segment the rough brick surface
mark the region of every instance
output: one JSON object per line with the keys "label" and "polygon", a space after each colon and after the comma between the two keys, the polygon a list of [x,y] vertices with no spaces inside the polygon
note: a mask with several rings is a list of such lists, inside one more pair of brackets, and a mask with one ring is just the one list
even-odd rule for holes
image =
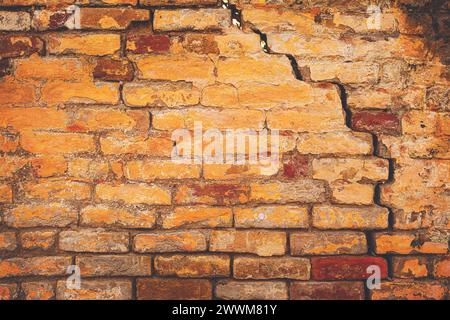
{"label": "rough brick surface", "polygon": [[[448,5],[443,1],[380,1],[380,20],[370,18],[366,1],[229,0],[229,7],[215,0],[0,0],[0,300],[120,299],[448,299],[450,214],[450,122],[448,30]],[[365,285],[371,265],[381,268],[381,289],[369,290]],[[82,288],[66,287],[68,266],[80,267]],[[73,14],[67,10],[72,4],[80,7]],[[175,156],[183,156],[185,161],[173,161]],[[276,159],[271,165],[261,160]],[[208,161],[223,156],[219,162]]]}

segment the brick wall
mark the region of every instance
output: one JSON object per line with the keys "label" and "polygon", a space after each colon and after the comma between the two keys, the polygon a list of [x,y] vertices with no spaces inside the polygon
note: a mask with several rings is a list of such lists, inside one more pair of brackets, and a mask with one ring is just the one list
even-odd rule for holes
{"label": "brick wall", "polygon": [[[211,0],[0,0],[0,299],[447,299],[450,270],[448,250],[450,221],[449,62],[449,6],[445,1],[380,1],[381,14],[373,26],[366,1],[266,1],[248,0],[221,5]],[[269,172],[255,165],[185,164],[171,162],[174,129],[193,129],[195,122],[202,122],[203,128],[277,130],[281,133],[281,162]],[[378,266],[382,280],[381,290],[365,288],[368,266]],[[81,270],[81,289],[66,288],[67,268],[76,264]],[[74,3],[81,9],[73,11],[66,9]]]}

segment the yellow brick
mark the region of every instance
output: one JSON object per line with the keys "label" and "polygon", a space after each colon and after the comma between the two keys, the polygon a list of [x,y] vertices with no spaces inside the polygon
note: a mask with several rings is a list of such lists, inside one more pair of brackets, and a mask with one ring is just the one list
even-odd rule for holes
{"label": "yellow brick", "polygon": [[150,83],[146,84],[125,84],[123,91],[124,100],[127,105],[137,107],[141,106],[143,107],[147,106],[158,107],[180,107],[184,106],[195,105],[199,103],[200,95],[200,91],[191,84],[185,83],[169,83],[159,84]]}
{"label": "yellow brick", "polygon": [[48,36],[48,49],[50,54],[68,54],[70,53],[92,55],[108,55],[113,54],[120,50],[120,34],[86,34],[80,35],[72,34],[52,34]]}

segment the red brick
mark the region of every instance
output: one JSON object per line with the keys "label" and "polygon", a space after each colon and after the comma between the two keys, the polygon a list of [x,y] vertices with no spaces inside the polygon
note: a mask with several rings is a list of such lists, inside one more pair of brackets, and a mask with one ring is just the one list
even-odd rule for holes
{"label": "red brick", "polygon": [[196,280],[186,279],[182,280],[174,279],[137,279],[137,299],[140,300],[206,300],[212,298],[212,283],[208,280]]}
{"label": "red brick", "polygon": [[233,265],[234,277],[238,279],[280,279],[282,278],[287,279],[308,280],[310,277],[310,263],[309,259],[303,258],[287,257],[271,258],[249,257],[235,257]]}
{"label": "red brick", "polygon": [[25,296],[25,300],[52,300],[56,297],[56,292],[54,284],[46,281],[40,282],[25,282],[21,284],[22,291],[23,291]]}
{"label": "red brick", "polygon": [[302,156],[296,153],[283,157],[283,176],[290,179],[294,179],[308,176],[310,168],[309,162],[309,158],[305,156]]}
{"label": "red brick", "polygon": [[158,275],[166,276],[189,277],[198,277],[202,278],[213,277],[222,277],[229,276],[230,272],[230,257],[223,255],[172,255],[170,256],[159,256],[155,257],[155,269]]}
{"label": "red brick", "polygon": [[362,131],[366,131],[379,133],[396,134],[400,133],[400,121],[396,114],[385,112],[377,112],[373,111],[371,112],[359,112],[353,113],[352,118],[352,128]]}
{"label": "red brick", "polygon": [[66,280],[57,281],[57,291],[56,296],[57,300],[128,300],[132,298],[132,285],[131,280],[109,279],[104,279],[100,280],[81,280],[81,289],[69,289],[66,285]]}
{"label": "red brick", "polygon": [[165,231],[163,232],[145,233],[136,235],[134,239],[134,250],[137,252],[162,252],[195,251],[205,251],[207,247],[206,238],[204,234],[198,231]]}
{"label": "red brick", "polygon": [[216,183],[212,184],[198,183],[190,183],[188,184],[183,184],[178,186],[175,196],[175,202],[179,204],[211,204],[224,205],[244,203],[248,202],[249,192],[249,187],[241,184],[232,184]]}
{"label": "red brick", "polygon": [[19,291],[18,288],[17,284],[13,283],[0,283],[0,301],[3,300],[13,300],[17,299]]}
{"label": "red brick", "polygon": [[380,268],[381,275],[382,279],[387,277],[387,263],[384,258],[376,257],[366,257],[360,256],[346,257],[340,256],[342,257],[327,257],[313,258],[311,259],[312,267],[312,279],[317,280],[339,280],[352,279],[356,280],[368,278],[371,274],[367,272],[367,267],[374,265]]}
{"label": "red brick", "polygon": [[29,56],[34,53],[42,53],[44,45],[42,40],[39,37],[33,36],[4,35],[0,37],[0,58],[13,58],[20,57]]}

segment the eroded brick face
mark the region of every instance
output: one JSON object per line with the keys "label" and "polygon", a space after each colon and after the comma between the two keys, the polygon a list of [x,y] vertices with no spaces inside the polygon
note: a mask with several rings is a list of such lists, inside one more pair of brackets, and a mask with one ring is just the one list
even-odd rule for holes
{"label": "eroded brick face", "polygon": [[[448,299],[450,206],[450,124],[449,105],[448,8],[416,1],[400,1],[381,7],[381,15],[374,26],[362,1],[232,1],[241,15],[237,24],[230,8],[220,7],[216,0],[63,0],[0,0],[0,300],[111,299]],[[203,130],[216,129],[223,134],[230,129],[279,132],[278,162],[269,168],[253,163],[212,164],[204,162],[180,163],[172,161],[173,150],[185,154],[211,145],[206,140],[184,149],[172,133],[179,128],[193,133],[200,122]],[[81,288],[67,288],[67,268],[74,264],[81,269]],[[366,288],[370,268],[378,268],[382,283],[381,289]],[[73,3],[79,5],[79,12],[66,10]],[[249,158],[248,147],[236,152]]]}

